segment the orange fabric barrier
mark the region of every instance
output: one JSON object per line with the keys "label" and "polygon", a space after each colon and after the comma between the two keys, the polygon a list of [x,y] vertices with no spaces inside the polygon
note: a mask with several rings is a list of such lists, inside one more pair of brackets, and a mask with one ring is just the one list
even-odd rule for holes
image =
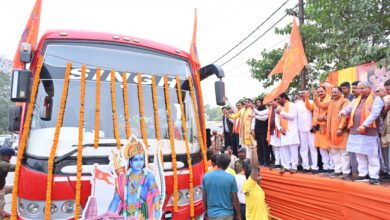
{"label": "orange fabric barrier", "polygon": [[366,220],[375,219],[390,219],[390,186],[374,185],[370,185],[367,183],[359,183],[326,177],[322,177],[318,175],[296,173],[296,174],[285,173],[281,176],[277,170],[270,170],[266,168],[261,169],[262,181],[261,185],[266,195],[266,201],[271,209],[271,215],[283,219],[346,219],[350,220],[355,219],[362,219]]}

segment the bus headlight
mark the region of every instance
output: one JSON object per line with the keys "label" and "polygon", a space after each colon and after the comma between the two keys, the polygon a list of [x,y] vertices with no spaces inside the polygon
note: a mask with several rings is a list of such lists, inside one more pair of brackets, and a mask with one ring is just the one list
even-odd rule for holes
{"label": "bus headlight", "polygon": [[75,206],[75,202],[73,201],[66,201],[62,206],[62,212],[68,214],[70,214],[74,213]]}
{"label": "bus headlight", "polygon": [[[23,199],[19,198],[18,204],[18,208],[19,214],[22,219],[45,219],[45,206],[46,202],[43,200],[31,200]],[[75,202],[70,200],[53,200],[51,206],[50,210],[51,214],[51,219],[68,219],[74,217],[75,206]],[[80,210],[82,214],[82,209],[80,206]]]}
{"label": "bus headlight", "polygon": [[36,203],[31,203],[27,206],[27,210],[30,214],[34,215],[38,213],[39,211],[39,205]]}
{"label": "bus headlight", "polygon": [[[190,190],[188,189],[182,189],[178,191],[179,196],[178,197],[178,205],[181,206],[188,205],[190,202]],[[202,200],[202,187],[200,186],[196,186],[198,187],[194,187],[194,202],[198,202],[198,201]],[[170,198],[169,203],[166,205],[170,206],[173,205],[173,193]]]}
{"label": "bus headlight", "polygon": [[57,212],[58,210],[57,206],[54,204],[52,204],[51,207],[51,214],[53,214]]}

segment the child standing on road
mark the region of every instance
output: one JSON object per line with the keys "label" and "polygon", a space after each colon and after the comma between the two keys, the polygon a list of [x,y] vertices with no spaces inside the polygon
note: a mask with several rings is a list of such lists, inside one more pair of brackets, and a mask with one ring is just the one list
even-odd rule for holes
{"label": "child standing on road", "polygon": [[10,216],[10,214],[4,211],[5,201],[5,196],[6,194],[10,194],[12,191],[12,186],[6,186],[6,178],[8,174],[8,172],[14,172],[15,168],[15,165],[10,163],[12,156],[15,156],[15,151],[13,148],[7,147],[3,147],[1,148],[0,149],[0,217],[1,219],[6,218]]}

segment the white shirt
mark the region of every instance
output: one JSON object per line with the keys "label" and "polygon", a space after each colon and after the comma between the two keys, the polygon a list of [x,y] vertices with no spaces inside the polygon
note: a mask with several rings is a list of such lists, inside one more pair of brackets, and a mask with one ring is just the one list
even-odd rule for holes
{"label": "white shirt", "polygon": [[301,100],[300,100],[295,103],[295,105],[298,115],[298,119],[299,123],[298,130],[300,132],[307,132],[311,130],[312,126],[312,112],[306,108],[305,103]]}
{"label": "white shirt", "polygon": [[[281,135],[281,146],[291,145],[300,144],[299,136],[298,131],[298,115],[295,104],[290,102],[289,105],[289,112],[281,112],[280,115],[284,118],[288,120],[288,130],[287,130],[285,135]],[[281,128],[278,115],[276,113],[275,118],[275,124],[280,131],[280,127]]]}
{"label": "white shirt", "polygon": [[246,204],[245,199],[245,195],[242,191],[242,189],[243,185],[246,180],[246,178],[244,174],[237,174],[235,177],[235,178],[237,185],[237,194],[239,201],[240,204]]}
{"label": "white shirt", "polygon": [[[268,119],[268,115],[269,111],[268,108],[260,111],[255,108],[253,108],[253,111],[255,114],[254,118],[261,121],[266,121]],[[255,123],[252,123],[251,128],[251,130],[254,130],[255,128]]]}

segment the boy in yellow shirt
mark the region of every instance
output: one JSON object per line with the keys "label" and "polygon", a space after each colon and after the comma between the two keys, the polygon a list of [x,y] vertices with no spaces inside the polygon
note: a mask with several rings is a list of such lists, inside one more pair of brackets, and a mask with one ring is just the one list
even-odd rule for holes
{"label": "boy in yellow shirt", "polygon": [[262,189],[259,184],[261,177],[259,171],[258,158],[256,144],[251,147],[251,173],[249,178],[245,182],[242,188],[242,192],[245,194],[246,208],[246,220],[269,220],[269,214],[268,207],[265,201],[265,195]]}

